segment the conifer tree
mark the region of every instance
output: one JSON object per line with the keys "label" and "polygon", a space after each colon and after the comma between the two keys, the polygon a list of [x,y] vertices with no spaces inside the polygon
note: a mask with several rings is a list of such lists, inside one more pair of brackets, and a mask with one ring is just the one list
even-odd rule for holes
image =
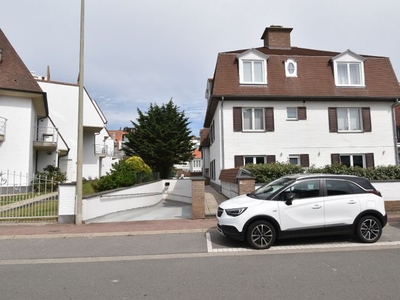
{"label": "conifer tree", "polygon": [[159,172],[162,179],[168,178],[173,168],[173,165],[192,160],[195,147],[188,126],[190,123],[187,117],[185,117],[184,111],[179,111],[179,107],[174,104],[171,99],[167,104],[163,104],[161,107],[153,103],[145,114],[138,108],[138,117],[135,122],[131,121],[133,127],[125,136],[128,141],[124,143],[123,148],[127,156],[131,156],[136,155],[141,157],[145,163],[151,167],[155,172]]}

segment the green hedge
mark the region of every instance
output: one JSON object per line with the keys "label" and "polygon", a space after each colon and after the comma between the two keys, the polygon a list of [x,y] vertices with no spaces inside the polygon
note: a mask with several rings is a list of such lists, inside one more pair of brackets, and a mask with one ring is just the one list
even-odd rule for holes
{"label": "green hedge", "polygon": [[278,163],[266,164],[249,164],[244,167],[243,168],[251,172],[256,179],[256,183],[267,183],[285,175],[299,173],[313,173],[336,174],[356,175],[357,176],[364,177],[370,180],[400,180],[400,166],[378,166],[374,168],[348,167],[344,165],[340,164],[327,165],[319,168],[313,166],[308,168],[301,167],[301,166],[277,162]]}

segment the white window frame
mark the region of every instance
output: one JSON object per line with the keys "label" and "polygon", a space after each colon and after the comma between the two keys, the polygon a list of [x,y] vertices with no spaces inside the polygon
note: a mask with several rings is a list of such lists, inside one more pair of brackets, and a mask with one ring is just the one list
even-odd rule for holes
{"label": "white window frame", "polygon": [[[297,77],[297,62],[293,59],[289,59],[285,61],[285,71],[286,77]],[[290,68],[291,64],[293,66],[293,70],[294,71],[290,72],[291,69]]]}
{"label": "white window frame", "polygon": [[366,168],[366,162],[365,155],[363,154],[355,153],[353,154],[339,154],[339,160],[341,164],[343,164],[342,159],[342,157],[348,156],[350,159],[350,167],[354,167],[354,156],[361,156],[362,160],[362,166],[359,167]]}
{"label": "white window frame", "polygon": [[[298,165],[300,166],[301,164],[300,155],[289,155],[288,160],[289,163],[294,165]],[[291,159],[296,159],[297,161],[297,163],[293,163],[292,164]]]}
{"label": "white window frame", "polygon": [[[247,156],[247,155],[243,157],[243,165],[246,165],[246,159],[251,159],[254,161],[251,163],[256,164],[257,164],[257,158],[262,158],[264,160],[263,164],[267,163],[266,162],[266,156],[262,155]],[[247,162],[248,165],[251,162]]]}
{"label": "white window frame", "polygon": [[[349,50],[348,50],[340,54],[332,59],[334,68],[335,85],[339,87],[365,87],[364,63],[365,59]],[[353,65],[357,65],[358,67],[359,83],[353,83],[351,77],[352,72],[350,67]],[[347,82],[341,82],[339,68],[339,66],[346,66]]]}
{"label": "white window frame", "polygon": [[[239,72],[239,80],[240,84],[263,85],[267,84],[267,62],[268,56],[267,56],[259,51],[254,49],[250,49],[242,53],[237,56],[238,60]],[[256,63],[261,63],[261,81],[255,81],[255,71],[254,64]],[[251,64],[251,79],[246,81],[245,77],[245,64],[249,63]]]}
{"label": "white window frame", "polygon": [[[286,108],[287,116],[287,120],[298,120],[298,111],[297,107],[288,107]],[[293,110],[295,112],[295,116],[294,117],[290,117],[289,114],[289,110]]]}
{"label": "white window frame", "polygon": [[[362,113],[362,109],[358,107],[339,107],[341,108],[337,108],[337,116],[338,132],[362,132],[363,130]],[[358,118],[358,125],[359,129],[352,129],[351,127],[352,121],[352,117],[354,110],[357,110]],[[344,111],[346,115],[346,122],[347,128],[342,128],[342,122],[340,122],[339,117],[341,111]]]}
{"label": "white window frame", "polygon": [[[246,107],[248,108],[242,108],[242,131],[253,132],[261,132],[265,131],[265,115],[264,108],[250,107]],[[261,111],[262,121],[262,128],[256,129],[255,130],[256,124],[256,118],[255,113],[256,109],[257,111]],[[249,110],[251,110],[251,121],[250,128],[246,128],[246,122],[247,124],[245,117],[245,112]]]}

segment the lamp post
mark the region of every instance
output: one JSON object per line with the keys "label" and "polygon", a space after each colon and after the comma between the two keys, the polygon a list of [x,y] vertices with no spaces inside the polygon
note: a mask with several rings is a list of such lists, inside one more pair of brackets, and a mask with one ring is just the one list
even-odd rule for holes
{"label": "lamp post", "polygon": [[78,111],[77,148],[77,154],[76,177],[76,213],[75,224],[78,225],[82,224],[82,176],[83,154],[83,111],[84,71],[84,16],[85,0],[81,0],[80,32],[80,43],[79,66],[79,71],[78,82],[79,88],[78,107]]}

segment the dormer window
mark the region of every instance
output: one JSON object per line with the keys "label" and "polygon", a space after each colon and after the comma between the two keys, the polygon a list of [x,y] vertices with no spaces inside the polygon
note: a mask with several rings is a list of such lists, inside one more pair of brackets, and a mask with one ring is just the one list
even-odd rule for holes
{"label": "dormer window", "polygon": [[259,51],[252,49],[238,55],[239,79],[241,84],[267,84],[267,61],[268,57]]}
{"label": "dormer window", "polygon": [[365,86],[364,73],[364,58],[348,50],[343,53],[333,58],[334,70],[335,82],[336,86],[356,86],[361,87]]}
{"label": "dormer window", "polygon": [[285,61],[285,71],[286,77],[297,77],[297,62],[292,59],[289,59]]}

